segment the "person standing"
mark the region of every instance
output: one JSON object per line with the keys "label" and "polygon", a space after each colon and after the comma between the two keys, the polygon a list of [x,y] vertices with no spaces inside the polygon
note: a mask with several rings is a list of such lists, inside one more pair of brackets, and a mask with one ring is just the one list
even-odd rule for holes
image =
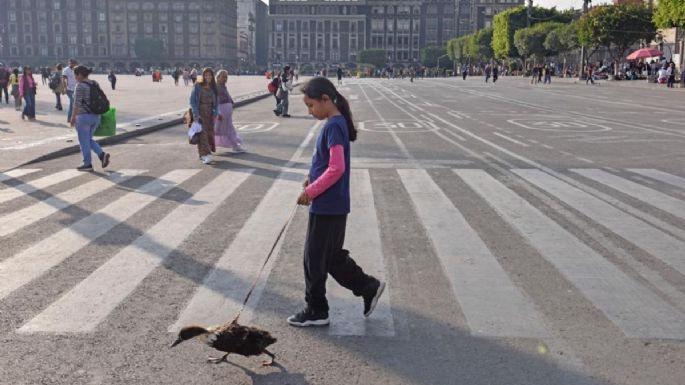
{"label": "person standing", "polygon": [[11,89],[11,94],[14,98],[15,110],[20,111],[22,103],[21,96],[19,92],[19,71],[15,67],[10,75],[9,81],[9,85]]}
{"label": "person standing", "polygon": [[216,77],[217,84],[218,110],[218,114],[221,118],[216,120],[214,130],[214,138],[216,146],[230,148],[237,153],[242,153],[246,151],[242,146],[242,140],[238,135],[232,120],[233,108],[234,102],[227,88],[228,72],[225,70],[219,70]]}
{"label": "person standing", "polygon": [[345,237],[347,216],[350,212],[350,143],[356,140],[357,134],[348,102],[336,89],[331,81],[322,77],[312,79],[302,87],[303,98],[310,114],[317,119],[326,121],[318,136],[308,176],[304,183],[304,189],[297,200],[298,205],[310,206],[304,252],[305,306],[303,310],[287,318],[288,324],[299,327],[316,326],[324,326],[329,324],[329,308],[326,296],[326,281],[329,274],[342,286],[352,291],[354,295],[363,298],[363,314],[366,318],[372,313],[385,288],[385,283],[368,274],[351,258],[348,250],[343,249]]}
{"label": "person standing", "polygon": [[172,74],[172,79],[173,77],[175,86],[179,86],[178,85],[179,80],[180,72],[178,68],[175,68]]}
{"label": "person standing", "polygon": [[8,90],[10,74],[9,69],[5,65],[0,63],[0,102],[1,104],[3,92],[4,93],[5,99],[6,104],[9,104],[9,95]]}
{"label": "person standing", "polygon": [[337,85],[340,86],[342,85],[343,70],[342,69],[339,65],[337,68],[337,78],[338,82]]}
{"label": "person standing", "polygon": [[117,79],[116,75],[114,70],[110,70],[110,72],[108,76],[108,79],[111,85],[111,89],[114,90],[115,90]]}
{"label": "person standing", "polygon": [[37,86],[33,77],[31,67],[25,66],[22,74],[19,79],[19,95],[24,98],[24,108],[21,116],[22,120],[28,118],[29,121],[35,121],[35,99]]}
{"label": "person standing", "polygon": [[189,85],[189,70],[186,68],[185,68],[182,73],[182,77],[184,82],[184,85],[187,86]]}
{"label": "person standing", "polygon": [[491,75],[491,67],[488,63],[485,67],[484,71],[485,73],[485,81],[487,84]]}
{"label": "person standing", "polygon": [[[293,83],[292,74],[289,66],[285,66],[280,79],[280,101],[278,110],[283,118],[288,118],[292,117],[288,114],[289,104],[289,93],[293,88],[292,81]],[[276,112],[277,116],[279,114]]]}
{"label": "person standing", "polygon": [[62,111],[63,109],[61,101],[61,96],[66,93],[65,85],[63,81],[62,76],[63,67],[61,63],[58,63],[55,67],[55,71],[51,75],[49,83],[55,95],[56,99],[56,103],[55,107],[58,111]]}
{"label": "person standing", "polygon": [[69,99],[69,108],[67,114],[67,122],[71,122],[74,102],[74,94],[77,82],[73,69],[79,64],[74,58],[68,60],[68,67],[63,70],[63,76],[65,83],[66,93]]}
{"label": "person standing", "polygon": [[593,72],[593,68],[591,64],[588,64],[586,72],[586,86],[588,83],[589,82],[594,85]]}
{"label": "person standing", "polygon": [[497,64],[494,64],[492,70],[493,83],[496,83],[497,79],[498,81],[499,68]]}
{"label": "person standing", "polygon": [[218,114],[218,102],[217,87],[213,70],[209,68],[205,68],[202,73],[202,77],[193,87],[190,100],[194,121],[199,122],[202,126],[197,147],[200,158],[204,164],[212,164],[211,153],[216,151],[214,139],[214,122],[216,118],[219,122],[223,120],[222,116]]}
{"label": "person standing", "polygon": [[543,66],[544,76],[543,84],[551,84],[551,66],[547,65]]}
{"label": "person standing", "polygon": [[675,80],[675,66],[673,62],[672,62],[667,65],[669,66],[667,72],[668,77],[667,80],[667,87],[670,88],[674,88]]}
{"label": "person standing", "polygon": [[90,96],[92,87],[99,87],[98,83],[87,78],[92,71],[84,66],[78,66],[73,69],[77,82],[74,95],[75,100],[72,118],[70,122],[71,127],[76,128],[78,138],[83,158],[83,164],[76,169],[80,171],[92,171],[91,151],[95,152],[100,160],[103,169],[109,165],[110,158],[110,154],[103,151],[99,144],[93,140],[93,134],[100,123],[100,115],[91,113],[90,109],[91,100]]}
{"label": "person standing", "polygon": [[189,76],[190,76],[190,79],[193,85],[196,83],[198,75],[197,70],[194,68],[192,68],[192,69]]}

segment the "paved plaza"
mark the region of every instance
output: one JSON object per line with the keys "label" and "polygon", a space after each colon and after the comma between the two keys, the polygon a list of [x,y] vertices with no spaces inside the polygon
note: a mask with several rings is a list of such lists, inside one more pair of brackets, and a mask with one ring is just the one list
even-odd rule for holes
{"label": "paved plaza", "polygon": [[[291,119],[275,117],[273,97],[236,108],[234,120],[249,152],[240,155],[219,148],[214,166],[203,165],[180,124],[105,147],[112,157],[108,169],[78,174],[79,153],[4,171],[0,179],[0,384],[234,384],[591,385],[682,385],[685,374],[685,135],[684,91],[553,82],[552,86],[531,85],[524,79],[503,77],[494,85],[480,78],[404,80],[346,79],[339,91],[349,99],[360,136],[351,146],[351,201],[345,247],[365,270],[389,283],[376,311],[367,319],[362,316],[362,301],[330,279],[327,285],[331,322],[329,327],[303,329],[290,327],[284,320],[303,306],[302,258],[308,213],[296,204],[321,124],[309,116],[298,92],[291,96]],[[214,365],[205,360],[218,352],[194,341],[169,349],[180,326],[221,324],[233,319],[256,281],[239,322],[268,330],[279,340],[272,347],[277,365],[261,368],[261,357],[228,356],[229,363]],[[122,108],[122,124],[185,108],[189,90],[129,77],[112,96],[113,105]],[[45,126],[12,125],[3,135],[37,132],[56,138],[69,133],[52,110],[42,91],[38,118]],[[229,78],[235,96],[263,91],[265,78]],[[50,150],[48,143],[29,147],[32,139],[19,139],[30,149]],[[3,141],[2,157],[16,153]],[[3,128],[11,120],[1,107]]]}

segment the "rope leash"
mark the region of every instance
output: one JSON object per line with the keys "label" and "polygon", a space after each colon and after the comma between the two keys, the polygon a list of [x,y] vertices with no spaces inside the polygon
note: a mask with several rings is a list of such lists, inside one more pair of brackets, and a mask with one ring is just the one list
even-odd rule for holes
{"label": "rope leash", "polygon": [[257,285],[267,263],[268,263],[281,239],[284,234],[286,229],[294,217],[295,213],[297,212],[298,204],[295,204],[288,218],[280,230],[277,237],[272,245],[268,254],[258,273],[245,298],[240,309],[235,317],[232,322],[233,323],[237,322],[249,299]]}

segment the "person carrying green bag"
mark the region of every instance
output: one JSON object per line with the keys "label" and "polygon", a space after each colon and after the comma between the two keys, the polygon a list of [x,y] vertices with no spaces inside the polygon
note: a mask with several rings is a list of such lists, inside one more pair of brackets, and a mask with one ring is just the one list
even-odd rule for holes
{"label": "person carrying green bag", "polygon": [[115,135],[116,131],[116,108],[110,108],[108,111],[101,115],[100,125],[99,126],[94,133],[94,136],[111,136]]}

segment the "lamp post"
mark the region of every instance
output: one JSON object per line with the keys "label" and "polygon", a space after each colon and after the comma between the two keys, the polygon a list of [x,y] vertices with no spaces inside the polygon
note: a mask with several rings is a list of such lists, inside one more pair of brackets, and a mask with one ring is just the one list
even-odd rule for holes
{"label": "lamp post", "polygon": [[440,73],[440,60],[445,57],[446,57],[450,56],[446,54],[438,57],[437,62],[437,70],[438,76]]}

